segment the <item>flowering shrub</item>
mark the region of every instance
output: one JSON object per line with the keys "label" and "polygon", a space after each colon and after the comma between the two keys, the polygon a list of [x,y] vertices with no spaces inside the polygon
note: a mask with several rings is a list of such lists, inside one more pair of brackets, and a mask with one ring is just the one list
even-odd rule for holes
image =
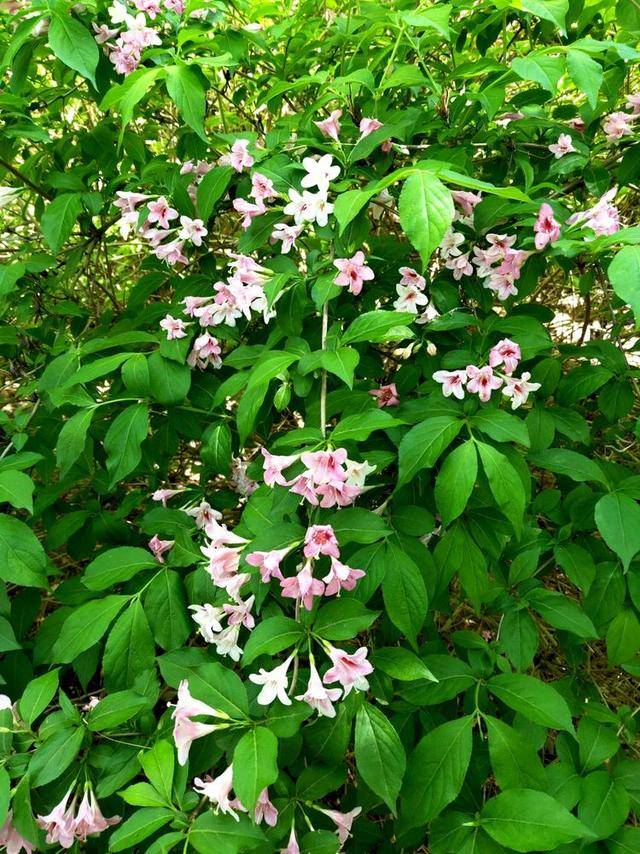
{"label": "flowering shrub", "polygon": [[438,854],[554,851],[558,854],[639,851],[638,676],[640,672],[640,484],[635,472],[638,358],[634,325],[640,317],[640,143],[640,12],[636,0],[454,0],[450,3],[228,4],[203,0],[150,0],[89,4],[3,0],[1,188],[0,347],[5,358],[0,461],[0,851],[44,850],[246,852],[428,851]]}

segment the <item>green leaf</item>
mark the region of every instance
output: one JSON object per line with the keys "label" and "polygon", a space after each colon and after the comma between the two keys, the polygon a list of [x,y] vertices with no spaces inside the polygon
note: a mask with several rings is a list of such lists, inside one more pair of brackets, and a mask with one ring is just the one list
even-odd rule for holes
{"label": "green leaf", "polygon": [[175,811],[162,807],[139,809],[119,827],[113,832],[109,839],[109,851],[118,852],[137,847],[137,844],[171,821],[175,816]]}
{"label": "green leaf", "polygon": [[141,444],[146,439],[149,429],[148,410],[146,404],[134,404],[124,409],[112,422],[104,438],[104,446],[107,456],[106,466],[111,477],[110,484],[111,488],[135,469],[142,458]]}
{"label": "green leaf", "polygon": [[481,442],[476,442],[485,473],[492,493],[498,507],[511,523],[517,535],[521,533],[526,502],[526,496],[522,481],[506,456],[491,446]]}
{"label": "green leaf", "polygon": [[206,141],[206,136],[204,128],[205,108],[205,92],[201,76],[190,66],[182,62],[178,64],[165,67],[167,92],[172,100],[176,105],[182,118],[202,139]]}
{"label": "green leaf", "polygon": [[399,197],[398,208],[400,223],[404,232],[421,256],[423,264],[427,263],[431,255],[441,242],[453,219],[454,209],[451,193],[442,182],[427,170],[420,170],[407,177]]}
{"label": "green leaf", "polygon": [[10,622],[4,617],[0,616],[0,651],[1,653],[18,650],[21,648],[15,636],[14,630]]}
{"label": "green leaf", "polygon": [[273,655],[298,643],[305,636],[302,626],[296,621],[284,616],[275,616],[264,619],[258,623],[249,636],[244,647],[243,661],[245,665],[251,664],[259,655]]}
{"label": "green leaf", "polygon": [[65,422],[58,436],[56,447],[56,463],[60,471],[60,475],[64,478],[83,452],[86,443],[87,433],[92,421],[95,409],[89,408],[80,410]]}
{"label": "green leaf", "polygon": [[415,315],[408,312],[398,312],[383,310],[374,310],[360,315],[352,322],[342,336],[342,344],[364,342],[377,343],[413,337],[413,333],[406,326],[415,320]]}
{"label": "green leaf", "polygon": [[598,633],[592,622],[576,601],[561,593],[543,588],[536,588],[526,593],[526,599],[537,612],[551,625],[555,628],[568,631],[584,639],[593,639],[598,637]]}
{"label": "green leaf", "polygon": [[396,730],[383,712],[366,702],[358,711],[356,718],[355,733],[355,754],[357,770],[368,787],[385,802],[395,815],[396,809],[396,802],[401,787],[406,765],[405,751]]}
{"label": "green leaf", "polygon": [[599,531],[606,544],[621,560],[626,571],[634,556],[640,551],[640,508],[636,502],[627,496],[619,493],[612,493],[602,497],[595,506],[595,520]]}
{"label": "green leaf", "polygon": [[565,808],[546,793],[525,788],[506,791],[486,802],[480,816],[481,827],[498,843],[518,852],[551,851],[559,846],[591,835],[589,830]]}
{"label": "green leaf", "polygon": [[33,498],[34,484],[32,479],[26,474],[20,471],[14,470],[8,470],[0,473],[0,503],[10,503],[15,509],[25,509],[33,514]]}
{"label": "green leaf", "polygon": [[585,94],[591,107],[595,110],[598,100],[598,96],[603,80],[603,73],[602,66],[583,51],[568,49],[567,54],[567,67],[570,75],[577,88]]}
{"label": "green leaf", "polygon": [[131,690],[125,690],[108,695],[100,700],[98,704],[90,711],[87,717],[87,727],[94,732],[99,732],[110,729],[134,718],[144,709],[149,707],[149,699]]}
{"label": "green leaf", "polygon": [[263,833],[247,816],[240,815],[237,822],[230,814],[215,814],[209,810],[197,817],[191,826],[189,834],[190,845],[200,854],[236,854],[240,851],[249,851],[255,848],[265,841],[265,837]]}
{"label": "green leaf", "polygon": [[548,20],[555,24],[562,33],[566,32],[565,18],[569,8],[569,0],[516,0],[510,4],[516,8],[520,8],[524,11],[529,12],[544,20]]}
{"label": "green leaf", "polygon": [[56,56],[66,65],[76,71],[96,85],[95,74],[99,59],[99,50],[92,33],[77,20],[64,12],[53,11],[48,32],[49,45]]}
{"label": "green leaf", "polygon": [[526,423],[518,417],[500,410],[483,409],[473,415],[470,420],[471,426],[484,433],[497,442],[506,442],[513,441],[526,447],[530,445],[529,433]]}
{"label": "green leaf", "polygon": [[596,567],[592,556],[587,550],[576,544],[568,543],[569,544],[554,547],[554,558],[570,580],[574,584],[585,594],[588,592],[596,576]]}
{"label": "green leaf", "polygon": [[118,617],[110,631],[105,647],[103,659],[104,683],[107,690],[114,691],[132,687],[139,676],[155,666],[155,645],[149,624],[140,600],[135,597],[128,608]]}
{"label": "green leaf", "polygon": [[198,666],[191,666],[182,660],[186,649],[163,656],[159,659],[160,669],[166,681],[176,688],[183,679],[187,679],[191,693],[194,697],[227,714],[236,720],[245,720],[248,716],[248,700],[245,686],[239,676],[233,671],[217,663],[208,663]]}
{"label": "green leaf", "polygon": [[45,207],[41,217],[40,224],[43,235],[48,245],[54,253],[58,253],[71,234],[73,228],[82,209],[81,195],[73,193],[65,193],[58,196]]}
{"label": "green leaf", "polygon": [[622,665],[633,660],[640,647],[640,623],[634,612],[630,609],[624,609],[614,617],[607,630],[606,639],[608,660],[613,665]]}
{"label": "green leaf", "polygon": [[114,585],[129,580],[144,569],[158,568],[158,563],[149,550],[136,547],[123,546],[103,552],[89,564],[85,570],[82,580],[83,584],[90,590],[99,591],[105,590]]}
{"label": "green leaf", "polygon": [[512,70],[522,79],[536,82],[543,88],[555,95],[558,83],[565,71],[565,57],[531,53],[529,56],[514,58],[511,64]]}
{"label": "green leaf", "polygon": [[623,825],[627,818],[630,808],[630,801],[629,796],[622,782],[611,777],[607,771],[601,770],[592,773],[582,780],[581,789],[581,795],[578,807],[578,817],[597,839],[604,839],[610,836]]}
{"label": "green leaf", "polygon": [[399,464],[398,487],[408,483],[421,469],[433,467],[440,456],[461,430],[463,422],[452,415],[430,417],[409,430],[402,439],[399,446]]}
{"label": "green leaf", "polygon": [[356,217],[369,201],[375,193],[374,189],[369,190],[363,189],[355,189],[341,193],[336,197],[334,205],[334,214],[339,226],[339,232],[341,236],[350,222]]}
{"label": "green leaf", "polygon": [[491,764],[495,778],[501,789],[526,788],[546,790],[547,784],[543,765],[531,740],[517,730],[498,719],[488,715],[483,715],[487,726]]}
{"label": "green leaf", "polygon": [[419,568],[407,554],[395,545],[388,543],[386,554],[390,570],[386,573],[382,583],[383,598],[387,614],[393,623],[407,638],[412,646],[416,647],[416,640],[425,620],[428,604],[427,592],[423,578]]}
{"label": "green leaf", "polygon": [[577,482],[592,481],[606,484],[607,480],[601,468],[596,462],[581,454],[567,449],[552,448],[547,450],[537,452],[529,455],[528,459],[533,465],[568,477]]}
{"label": "green leaf", "polygon": [[267,728],[258,726],[246,733],[236,745],[233,757],[233,788],[237,796],[247,810],[252,811],[262,790],[274,783],[278,776],[277,758],[278,746],[278,741],[274,734]]}
{"label": "green leaf", "polygon": [[172,799],[174,770],[175,764],[175,751],[173,745],[167,741],[158,741],[151,749],[140,753],[139,761],[147,777],[155,789],[164,799],[169,804]]}
{"label": "green leaf", "polygon": [[206,444],[203,444],[201,448],[201,458],[208,468],[217,474],[227,474],[230,472],[232,457],[232,441],[231,430],[226,422],[222,422],[213,427],[207,436]]}
{"label": "green leaf", "polygon": [[100,599],[92,600],[76,608],[66,619],[52,650],[53,660],[62,663],[69,663],[100,640],[125,603],[129,601],[130,597],[122,595],[111,595]]}
{"label": "green leaf", "polygon": [[19,705],[20,716],[30,727],[36,719],[47,707],[58,689],[59,677],[59,669],[56,668],[30,681],[24,691]]}
{"label": "green leaf", "polygon": [[608,276],[614,291],[619,298],[631,306],[636,322],[636,326],[640,325],[640,246],[625,246],[616,253],[608,268]]}
{"label": "green leaf", "polygon": [[417,29],[432,29],[436,31],[448,41],[450,40],[449,21],[452,5],[444,3],[428,9],[416,11],[403,11],[399,13],[399,17],[408,25]]}
{"label": "green leaf", "polygon": [[29,763],[29,776],[34,787],[46,785],[59,777],[73,761],[79,752],[84,739],[84,730],[80,728],[71,728],[66,727],[56,731],[51,737],[38,746]]}
{"label": "green leaf", "polygon": [[141,66],[127,76],[121,84],[112,84],[108,90],[100,105],[100,110],[116,110],[120,112],[121,118],[121,140],[125,129],[133,117],[135,107],[148,92],[157,78],[165,73],[161,67],[150,68]]}
{"label": "green leaf", "polygon": [[145,598],[145,613],[149,621],[156,642],[165,650],[173,650],[183,645],[193,628],[186,605],[186,596],[183,581],[177,572],[165,568],[149,585]]}
{"label": "green leaf", "polygon": [[379,430],[386,430],[404,423],[381,409],[374,409],[354,415],[347,416],[340,421],[333,430],[331,435],[332,441],[338,445],[350,441],[360,442],[368,439],[372,432]]}
{"label": "green leaf", "polygon": [[435,500],[442,519],[443,524],[448,525],[463,512],[472,493],[477,477],[478,466],[476,449],[473,441],[469,440],[453,450],[446,458],[436,479],[435,490]]}
{"label": "green leaf", "polygon": [[8,773],[3,766],[0,770],[0,820],[4,826],[7,815],[9,806],[11,785],[11,780]]}
{"label": "green leaf", "polygon": [[375,669],[383,672],[400,681],[411,681],[425,679],[437,682],[436,678],[423,661],[410,651],[402,647],[383,647],[375,650],[372,656],[372,663]]}
{"label": "green leaf", "polygon": [[332,601],[321,607],[315,619],[313,628],[315,633],[326,640],[338,641],[353,638],[370,627],[379,615],[380,611],[370,611],[358,600],[341,597]]}
{"label": "green leaf", "polygon": [[216,204],[222,197],[226,191],[231,179],[233,172],[233,168],[226,166],[219,166],[212,169],[204,175],[197,188],[196,200],[198,213],[205,223],[210,219]]}
{"label": "green leaf", "polygon": [[573,726],[571,712],[566,702],[562,696],[553,686],[528,675],[503,673],[492,677],[487,684],[490,691],[499,699],[512,709],[520,713],[530,720],[543,726],[566,731],[573,733]]}
{"label": "green leaf", "polygon": [[389,535],[391,531],[379,515],[360,507],[350,507],[341,510],[332,516],[329,521],[333,528],[335,534],[341,545],[351,542],[367,544],[375,542]]}
{"label": "green leaf", "polygon": [[580,762],[582,771],[591,771],[610,759],[617,753],[620,746],[615,729],[588,717],[580,719],[577,729]]}
{"label": "green leaf", "polygon": [[504,614],[500,639],[500,646],[516,669],[521,671],[527,668],[532,664],[539,642],[538,630],[532,617],[526,609],[513,609]]}
{"label": "green leaf", "polygon": [[47,559],[44,551],[39,541],[33,532],[22,521],[8,515],[0,514],[0,578],[9,583],[27,587],[47,587],[46,569]]}
{"label": "green leaf", "polygon": [[464,716],[436,727],[420,740],[409,759],[401,796],[401,822],[404,830],[422,825],[432,820],[450,803],[456,798],[462,788],[469,764],[472,750],[472,716]]}

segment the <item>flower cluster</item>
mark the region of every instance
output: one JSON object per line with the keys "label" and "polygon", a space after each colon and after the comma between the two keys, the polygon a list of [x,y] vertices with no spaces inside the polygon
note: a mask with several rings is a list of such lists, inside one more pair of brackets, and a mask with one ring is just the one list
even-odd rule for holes
{"label": "flower cluster", "polygon": [[[286,456],[272,455],[262,447],[264,476],[265,483],[269,486],[279,485],[288,487],[292,493],[300,495],[312,505],[324,508],[348,506],[361,494],[366,475],[375,470],[366,463],[359,463],[349,460],[345,449],[336,449],[332,451],[318,451]],[[283,471],[300,460],[305,467],[304,471],[290,480],[286,479]]]}
{"label": "flower cluster", "polygon": [[3,824],[0,828],[0,848],[6,850],[7,854],[19,854],[23,849],[26,854],[31,854],[35,849],[33,845],[19,833],[13,824],[13,813],[11,809],[7,813],[6,818]]}
{"label": "flower cluster", "polygon": [[567,220],[567,224],[581,223],[583,228],[590,228],[596,236],[604,236],[616,233],[620,228],[620,220],[618,208],[612,203],[617,193],[617,188],[614,187],[605,193],[594,206],[584,211],[576,212]]}
{"label": "flower cluster", "polygon": [[[115,0],[108,11],[111,22],[116,27],[110,27],[105,24],[99,25],[93,24],[96,42],[101,46],[118,73],[128,75],[139,66],[143,49],[148,47],[162,45],[157,30],[147,25],[146,14],[152,21],[163,10],[158,0],[132,0],[132,4],[138,11],[136,15],[131,14],[124,3]],[[182,14],[184,7],[182,0],[164,0],[165,9]],[[118,25],[124,25],[124,29],[118,29]]]}
{"label": "flower cluster", "polygon": [[477,265],[477,273],[480,278],[484,279],[483,286],[495,292],[500,300],[505,300],[519,292],[515,283],[520,277],[522,267],[531,253],[513,248],[517,237],[490,233],[485,236],[489,246],[485,249],[475,246],[473,250],[473,263]]}
{"label": "flower cluster", "polygon": [[[538,390],[541,384],[529,382],[531,374],[525,371],[519,379],[512,376],[521,358],[521,352],[518,344],[508,339],[502,339],[490,351],[488,364],[482,367],[469,365],[463,370],[448,371],[442,370],[433,373],[433,379],[442,385],[442,390],[445,397],[453,396],[460,400],[464,398],[466,391],[477,395],[482,402],[488,402],[493,391],[501,388],[503,395],[511,400],[511,407],[514,411],[527,401],[530,392]],[[503,364],[504,373],[499,373],[493,369]]]}
{"label": "flower cluster", "polygon": [[397,299],[392,303],[395,310],[419,315],[419,307],[426,307],[415,322],[424,323],[438,315],[433,306],[429,305],[429,298],[425,292],[426,284],[425,278],[414,269],[410,267],[404,266],[399,269],[400,279],[396,286]]}
{"label": "flower cluster", "polygon": [[86,784],[83,797],[76,810],[76,803],[77,797],[75,793],[69,805],[69,800],[75,788],[75,781],[63,798],[47,816],[38,815],[38,825],[46,831],[46,843],[51,844],[56,844],[65,849],[71,848],[76,841],[86,842],[88,836],[102,833],[107,827],[117,824],[122,820],[119,816],[104,818],[90,784]]}

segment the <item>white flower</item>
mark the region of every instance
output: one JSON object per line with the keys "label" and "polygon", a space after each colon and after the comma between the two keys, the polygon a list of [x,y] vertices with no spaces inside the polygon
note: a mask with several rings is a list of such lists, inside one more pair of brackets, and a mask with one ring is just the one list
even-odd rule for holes
{"label": "white flower", "polygon": [[207,643],[214,643],[216,639],[215,635],[223,630],[220,620],[224,613],[223,607],[214,607],[211,603],[206,603],[202,606],[194,604],[187,606],[193,611],[192,618],[198,625],[200,633]]}
{"label": "white flower", "polygon": [[269,672],[261,668],[258,674],[250,674],[249,679],[256,684],[263,686],[257,699],[258,703],[262,705],[270,705],[277,698],[283,705],[291,705],[291,700],[287,694],[288,681],[287,672],[293,657],[293,653],[281,664]]}
{"label": "white flower", "polygon": [[327,689],[323,684],[314,663],[313,656],[310,659],[310,675],[306,691],[303,694],[295,696],[297,700],[305,702],[322,716],[335,717],[336,712],[332,704],[340,698],[342,692],[340,688],[331,689]]}
{"label": "white flower", "polygon": [[335,179],[340,173],[340,167],[337,165],[333,165],[333,159],[330,154],[326,154],[318,159],[311,157],[307,157],[303,159],[303,165],[307,173],[302,179],[301,184],[302,188],[309,188],[316,187],[321,191],[327,192],[330,181]]}

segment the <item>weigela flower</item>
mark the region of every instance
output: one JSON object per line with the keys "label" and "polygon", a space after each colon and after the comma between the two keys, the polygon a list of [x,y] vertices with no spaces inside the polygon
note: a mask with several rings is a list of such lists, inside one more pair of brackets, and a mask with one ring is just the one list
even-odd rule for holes
{"label": "weigela flower", "polygon": [[168,314],[159,323],[161,329],[165,331],[167,336],[167,340],[172,340],[186,337],[187,334],[185,321],[179,318],[174,318],[172,315]]}
{"label": "weigela flower", "polygon": [[373,132],[383,127],[383,123],[376,119],[363,117],[359,124],[359,131],[362,137],[366,137]]}
{"label": "weigela flower", "polygon": [[268,826],[273,827],[277,824],[278,816],[278,811],[269,798],[268,788],[264,788],[259,796],[254,811],[254,821],[258,826],[263,820]]}
{"label": "weigela flower", "polygon": [[208,775],[203,778],[194,777],[194,790],[201,796],[206,797],[213,806],[216,814],[221,813],[230,815],[239,822],[237,811],[247,812],[237,799],[229,797],[233,786],[233,766],[229,765],[227,769],[215,779]]}
{"label": "weigela flower", "polygon": [[293,247],[295,247],[295,242],[302,232],[302,226],[299,225],[293,226],[282,223],[274,225],[274,229],[270,237],[270,241],[274,243],[278,241],[282,241],[282,245],[281,250],[283,254],[288,254]]}
{"label": "weigela flower", "polygon": [[199,627],[199,632],[207,643],[213,643],[216,635],[222,631],[223,627],[220,621],[224,613],[223,607],[216,607],[209,603],[203,605],[192,604],[188,606],[189,610],[193,611],[192,618]]}
{"label": "weigela flower", "polygon": [[426,279],[413,268],[404,266],[398,269],[401,276],[401,281],[397,284],[404,286],[410,286],[419,290],[424,290],[426,286]]}
{"label": "weigela flower", "polygon": [[333,264],[339,271],[333,281],[337,286],[347,287],[352,294],[357,295],[361,293],[364,282],[374,279],[374,272],[366,265],[364,253],[359,250],[352,258],[346,259],[334,259]]}
{"label": "weigela flower", "polygon": [[362,569],[354,569],[342,563],[336,558],[332,556],[330,572],[322,580],[325,585],[324,595],[329,596],[339,594],[342,589],[349,591],[355,589],[358,580],[366,575]]}
{"label": "weigela flower", "polygon": [[258,551],[250,553],[246,557],[246,563],[251,566],[259,568],[261,576],[261,580],[266,583],[272,578],[283,580],[280,564],[286,555],[291,551],[291,547],[268,551]]}
{"label": "weigela flower", "polygon": [[468,379],[466,371],[462,370],[452,371],[439,370],[433,374],[433,379],[437,382],[442,384],[442,392],[445,397],[454,396],[460,400],[464,399],[464,388]]}
{"label": "weigela flower", "polygon": [[[451,227],[445,234],[438,248],[439,254],[442,260],[447,260],[461,255],[461,251],[458,247],[464,242],[465,238],[463,234],[459,232],[455,232]],[[403,281],[401,284],[409,283]]]}
{"label": "weigela flower", "polygon": [[321,716],[333,718],[337,715],[333,704],[340,699],[342,692],[340,688],[329,689],[324,686],[315,665],[314,657],[310,654],[309,664],[310,674],[306,690],[303,694],[297,695],[296,699],[300,701],[305,702]]}
{"label": "weigela flower", "polygon": [[318,121],[314,121],[314,123],[319,129],[324,136],[331,138],[336,141],[338,141],[341,127],[339,119],[342,117],[342,109],[337,109],[332,111],[328,118]]}
{"label": "weigela flower", "polygon": [[353,654],[349,654],[344,651],[329,645],[328,653],[333,665],[324,675],[323,681],[326,685],[337,681],[343,686],[345,698],[352,690],[361,691],[368,690],[369,686],[366,676],[373,672],[373,667],[367,659],[368,652],[366,647],[361,647]]}
{"label": "weigela flower", "polygon": [[398,392],[395,383],[385,385],[381,385],[378,389],[369,390],[369,394],[376,398],[379,408],[398,405],[399,401]]}
{"label": "weigela flower", "polygon": [[37,815],[37,822],[40,828],[46,831],[46,843],[51,844],[56,844],[65,849],[71,848],[75,842],[75,796],[69,806],[68,802],[75,785],[73,783],[63,798],[48,815]]}
{"label": "weigela flower", "polygon": [[467,253],[449,257],[445,263],[445,266],[453,272],[453,276],[456,281],[459,281],[463,276],[468,276],[473,274],[473,267],[469,260],[469,253]]}
{"label": "weigela flower", "polygon": [[399,284],[395,287],[399,298],[394,301],[393,306],[397,311],[404,311],[416,314],[418,313],[418,306],[426,306],[429,300],[427,295],[413,285],[408,285],[404,286]]}
{"label": "weigela flower", "polygon": [[232,203],[234,209],[243,216],[241,223],[242,228],[246,229],[250,227],[253,218],[263,215],[267,210],[261,198],[254,203],[241,198],[235,198]]}
{"label": "weigela flower", "polygon": [[631,123],[635,120],[636,115],[619,111],[609,114],[603,124],[603,129],[606,135],[608,141],[615,141],[627,135],[631,135],[635,132]]}
{"label": "weigela flower", "polygon": [[248,151],[249,141],[245,139],[238,139],[232,145],[229,153],[220,158],[220,162],[224,165],[230,165],[236,172],[241,172],[245,169],[249,169],[253,166],[255,161],[253,157]]}
{"label": "weigela flower", "polygon": [[295,832],[295,828],[293,824],[292,825],[287,847],[280,850],[280,854],[300,854],[300,849],[297,840]]}
{"label": "weigela flower", "polygon": [[35,849],[33,845],[19,833],[19,831],[12,825],[13,813],[10,809],[3,824],[0,828],[0,846],[9,854],[19,854],[24,850],[25,854],[31,854]]}
{"label": "weigela flower", "polygon": [[311,565],[308,560],[298,572],[296,576],[285,578],[280,581],[281,591],[281,595],[286,598],[292,598],[300,601],[306,610],[311,611],[313,607],[313,603],[314,597],[323,595],[325,590],[325,586],[323,582],[313,577]]}
{"label": "weigela flower", "polygon": [[173,737],[177,750],[177,757],[180,765],[185,765],[188,760],[190,747],[193,741],[214,732],[220,725],[206,724],[191,720],[193,717],[207,715],[228,721],[228,715],[191,696],[188,680],[183,680],[180,684],[178,690],[178,697],[171,716],[174,721]]}
{"label": "weigela flower", "polygon": [[336,831],[341,847],[351,835],[351,829],[353,822],[362,812],[362,808],[358,806],[349,812],[345,813],[335,810],[319,809],[336,824]]}
{"label": "weigela flower", "polygon": [[181,216],[180,221],[181,227],[179,233],[179,238],[183,240],[188,240],[199,248],[202,244],[202,238],[207,235],[207,230],[204,226],[202,219],[192,219],[187,216]]}
{"label": "weigela flower", "polygon": [[545,248],[548,244],[556,242],[560,236],[560,225],[555,219],[553,215],[553,210],[549,204],[543,203],[540,207],[534,227],[536,249],[540,251]]}
{"label": "weigela flower", "polygon": [[156,502],[160,501],[165,508],[168,500],[176,495],[180,494],[185,490],[181,489],[156,489],[151,495],[151,499]]}
{"label": "weigela flower", "polygon": [[148,221],[151,223],[157,223],[160,228],[166,229],[170,228],[170,221],[178,218],[178,211],[170,206],[166,198],[162,196],[155,201],[148,202]]}
{"label": "weigela flower", "polygon": [[172,548],[174,544],[174,540],[161,540],[156,533],[151,539],[148,544],[149,548],[159,562],[164,564],[164,553]]}
{"label": "weigela flower", "polygon": [[105,818],[101,811],[92,788],[87,786],[82,800],[79,804],[75,820],[75,836],[78,841],[85,842],[89,835],[100,834],[110,826],[117,824],[122,820],[120,816],[114,816],[109,818]]}
{"label": "weigela flower", "polygon": [[270,705],[276,698],[284,705],[291,705],[291,699],[287,696],[288,680],[288,670],[294,656],[292,653],[284,662],[268,672],[261,667],[258,674],[253,673],[249,675],[249,679],[256,684],[263,686],[257,698],[257,702],[261,705]]}
{"label": "weigela flower", "polygon": [[559,159],[569,153],[577,151],[573,145],[571,136],[563,133],[564,134],[560,134],[556,142],[548,146],[549,151],[554,154],[555,159]]}
{"label": "weigela flower", "polygon": [[186,509],[185,512],[190,516],[194,518],[196,523],[197,528],[202,529],[211,522],[218,521],[222,518],[222,514],[218,511],[212,508],[210,504],[203,500],[199,505]]}
{"label": "weigela flower", "polygon": [[499,341],[491,350],[489,356],[489,365],[493,368],[503,364],[505,373],[510,375],[515,371],[521,358],[521,350],[517,343],[505,338]]}
{"label": "weigela flower", "polygon": [[210,365],[217,369],[221,367],[222,363],[221,356],[221,348],[218,340],[207,332],[202,335],[197,337],[194,342],[193,347],[187,358],[187,363],[192,367],[197,367],[202,370],[206,369]]}
{"label": "weigela flower", "polygon": [[318,158],[312,157],[305,157],[302,162],[307,174],[301,179],[301,186],[304,188],[310,188],[317,187],[319,191],[326,193],[328,191],[330,182],[338,177],[341,171],[339,166],[333,164],[333,158],[331,154],[326,154]]}
{"label": "weigela flower", "polygon": [[466,369],[468,378],[467,385],[467,390],[473,393],[477,393],[481,401],[486,402],[490,399],[492,391],[500,388],[503,382],[502,378],[494,374],[492,368],[488,365],[481,368],[470,364]]}
{"label": "weigela flower", "polygon": [[312,525],[307,530],[304,541],[304,555],[308,558],[317,558],[321,555],[332,556],[336,558],[340,556],[339,546],[335,534],[331,525]]}
{"label": "weigela flower", "polygon": [[252,630],[255,626],[255,620],[251,612],[255,600],[255,596],[251,594],[246,601],[240,600],[233,604],[229,603],[223,604],[223,609],[228,618],[228,623],[230,626],[239,625],[244,625],[247,629]]}
{"label": "weigela flower", "polygon": [[294,463],[299,459],[299,455],[282,456],[284,455],[271,455],[264,447],[260,449],[264,459],[263,467],[264,471],[264,482],[269,486],[279,485],[287,487],[288,483],[283,473],[283,471]]}
{"label": "weigela flower", "polygon": [[249,194],[258,204],[266,200],[275,199],[277,195],[272,180],[258,172],[254,172],[251,178],[252,188]]}
{"label": "weigela flower", "polygon": [[502,390],[503,395],[511,399],[511,409],[514,410],[518,408],[527,401],[530,392],[537,391],[540,387],[540,383],[533,383],[529,382],[530,376],[530,372],[524,372],[520,378],[509,377],[505,378],[505,384]]}

